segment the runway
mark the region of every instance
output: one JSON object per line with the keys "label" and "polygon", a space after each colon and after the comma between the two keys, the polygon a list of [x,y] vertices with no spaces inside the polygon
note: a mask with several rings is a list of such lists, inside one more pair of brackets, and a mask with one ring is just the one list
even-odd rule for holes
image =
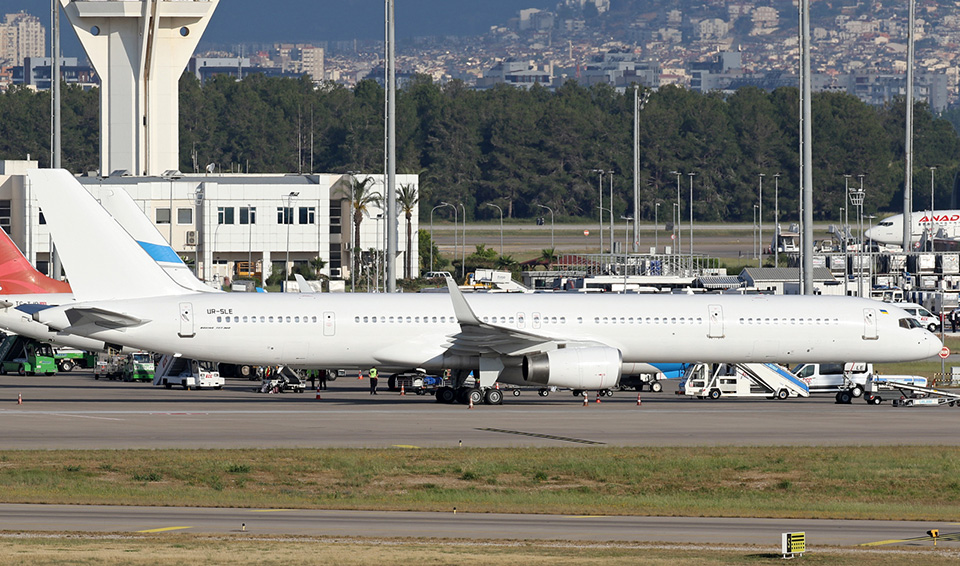
{"label": "runway", "polygon": [[286,535],[324,537],[347,537],[422,538],[496,541],[519,540],[612,542],[662,542],[667,543],[779,545],[782,532],[806,532],[807,548],[821,546],[855,546],[882,547],[888,545],[930,547],[933,541],[925,533],[932,528],[940,529],[939,546],[960,547],[960,526],[951,523],[894,521],[863,521],[607,516],[583,516],[447,513],[267,509],[36,505],[0,505],[0,531],[157,533],[179,532],[205,534]]}
{"label": "runway", "polygon": [[[502,406],[439,405],[431,396],[403,395],[381,389],[378,396],[369,396],[365,381],[340,378],[317,400],[313,390],[302,394],[262,394],[252,391],[259,382],[228,380],[225,390],[188,391],[153,387],[149,384],[95,381],[88,372],[53,376],[5,376],[0,379],[0,449],[221,448],[268,447],[373,447],[408,446],[433,447],[466,446],[677,446],[888,445],[915,444],[957,446],[960,440],[955,431],[960,421],[958,408],[870,406],[859,400],[850,405],[837,405],[832,396],[788,400],[746,399],[697,400],[675,395],[676,381],[668,381],[662,394],[643,393],[638,407],[636,392],[621,392],[598,403],[591,397],[588,406],[568,392],[558,391],[545,398],[528,389],[518,397],[507,395]],[[15,404],[20,393],[24,404]]]}

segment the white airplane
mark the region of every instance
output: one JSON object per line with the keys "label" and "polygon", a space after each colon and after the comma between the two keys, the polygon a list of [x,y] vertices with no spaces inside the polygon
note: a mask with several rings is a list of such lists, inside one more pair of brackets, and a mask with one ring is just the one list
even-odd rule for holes
{"label": "white airplane", "polygon": [[[943,210],[941,211],[920,211],[911,213],[911,243],[919,243],[925,232],[930,238],[945,239],[960,239],[960,210]],[[867,230],[865,234],[868,239],[886,245],[902,245],[903,239],[903,228],[904,214],[899,214],[884,219],[875,226]]]}
{"label": "white airplane", "polygon": [[[880,362],[923,359],[936,354],[943,346],[934,335],[911,323],[912,318],[896,307],[865,299],[823,296],[478,294],[468,300],[449,279],[449,294],[290,294],[202,293],[184,289],[155,264],[130,269],[145,252],[131,240],[112,237],[96,227],[109,224],[109,216],[67,171],[33,170],[28,173],[72,283],[78,303],[34,310],[32,318],[58,331],[167,354],[200,359],[213,358],[230,363],[322,368],[379,366],[394,369],[457,370],[458,391],[448,387],[438,391],[437,400],[500,403],[503,397],[494,382],[596,390],[614,387],[622,373],[634,373],[635,365],[647,362],[840,362],[852,357]],[[477,388],[461,387],[469,370],[480,376]]]}
{"label": "white airplane", "polygon": [[[34,269],[9,237],[4,232],[0,237],[0,328],[35,340],[88,351],[123,350],[120,344],[106,344],[102,340],[79,335],[55,333],[48,327],[33,320],[26,311],[36,308],[22,305],[36,305],[45,306],[69,304],[75,300],[68,283],[52,279]],[[105,229],[112,232],[116,238],[134,238],[140,247],[165,270],[167,274],[185,288],[201,292],[217,292],[196,278],[143,214],[131,197],[123,190],[101,187],[96,195],[103,206],[114,218]],[[134,263],[130,269],[138,269]]]}

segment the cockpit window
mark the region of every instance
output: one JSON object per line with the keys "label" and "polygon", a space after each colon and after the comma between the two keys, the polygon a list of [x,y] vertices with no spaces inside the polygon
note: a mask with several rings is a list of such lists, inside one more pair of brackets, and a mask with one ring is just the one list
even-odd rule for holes
{"label": "cockpit window", "polygon": [[900,318],[899,321],[899,326],[906,329],[913,328],[922,328],[920,322],[915,319],[911,318]]}

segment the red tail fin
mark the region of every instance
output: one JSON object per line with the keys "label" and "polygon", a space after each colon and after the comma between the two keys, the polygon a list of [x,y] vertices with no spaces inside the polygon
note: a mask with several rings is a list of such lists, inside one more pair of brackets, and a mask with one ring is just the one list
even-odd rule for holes
{"label": "red tail fin", "polygon": [[55,293],[70,293],[71,289],[68,283],[49,278],[36,270],[26,259],[4,230],[0,229],[0,295],[20,294]]}

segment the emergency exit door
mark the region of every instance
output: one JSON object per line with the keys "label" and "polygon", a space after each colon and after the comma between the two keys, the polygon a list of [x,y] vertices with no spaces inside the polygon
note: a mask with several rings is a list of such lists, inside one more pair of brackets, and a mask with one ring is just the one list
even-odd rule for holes
{"label": "emergency exit door", "polygon": [[713,338],[722,338],[724,335],[722,305],[708,305],[708,337]]}
{"label": "emergency exit door", "polygon": [[335,316],[333,312],[323,312],[323,336],[335,336]]}
{"label": "emergency exit door", "polygon": [[192,306],[192,303],[179,303],[179,337],[192,337],[195,335],[194,324],[194,318]]}

